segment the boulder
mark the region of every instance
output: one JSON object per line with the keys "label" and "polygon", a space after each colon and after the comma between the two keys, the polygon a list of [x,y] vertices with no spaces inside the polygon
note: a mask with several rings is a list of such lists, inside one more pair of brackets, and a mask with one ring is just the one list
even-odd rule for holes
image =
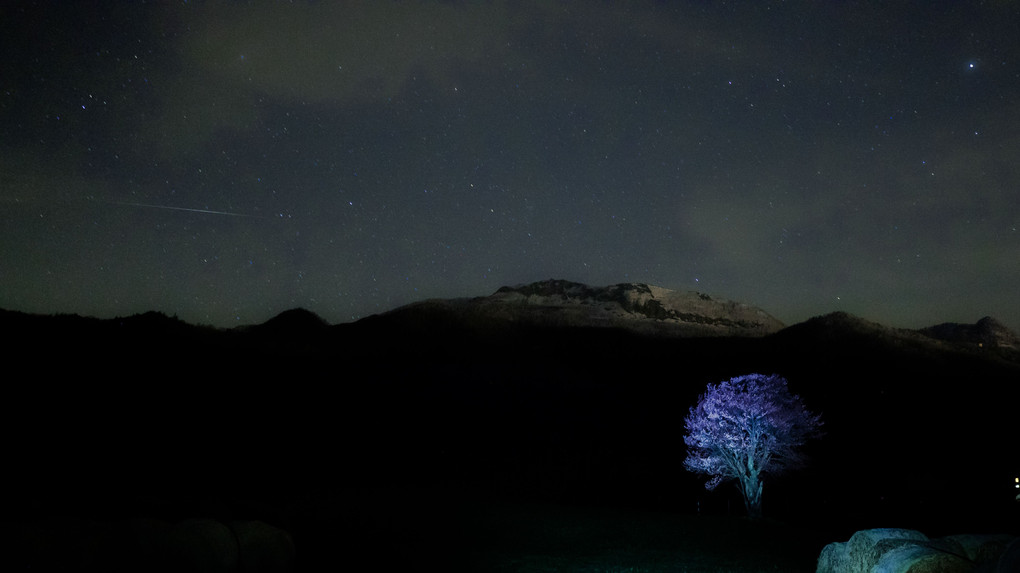
{"label": "boulder", "polygon": [[166,563],[168,571],[194,572],[285,573],[293,572],[296,567],[296,553],[290,535],[285,531],[260,521],[234,521],[227,524],[210,519],[187,519],[175,525],[166,538]]}
{"label": "boulder", "polygon": [[943,551],[927,545],[921,545],[908,542],[892,549],[882,554],[875,566],[870,569],[870,573],[972,573],[974,569],[974,563],[967,559],[956,554]]}
{"label": "boulder", "polygon": [[188,519],[175,524],[165,539],[165,558],[163,563],[166,571],[214,572],[238,571],[239,546],[238,541],[233,532],[229,527],[218,521],[210,519]]}
{"label": "boulder", "polygon": [[1015,538],[1009,535],[980,535],[967,534],[948,536],[944,539],[958,544],[963,556],[977,564],[981,564],[995,561],[1002,555],[1007,547]]}
{"label": "boulder", "polygon": [[999,557],[997,565],[997,569],[993,569],[994,573],[1014,573],[1020,570],[1020,538],[1014,538],[1011,543],[1007,546]]}
{"label": "boulder", "polygon": [[260,521],[234,521],[229,524],[237,538],[239,547],[239,571],[243,573],[288,573],[296,570],[296,554],[294,545],[290,536],[287,532]]}
{"label": "boulder", "polygon": [[831,543],[824,547],[819,557],[816,573],[1020,573],[1020,543],[1015,537],[1007,535],[955,535],[931,540],[919,531],[905,529],[871,529],[856,532],[847,542]]}
{"label": "boulder", "polygon": [[823,547],[818,560],[816,569],[816,573],[836,573],[845,570],[846,558],[846,542],[832,542]]}
{"label": "boulder", "polygon": [[159,563],[163,556],[163,544],[164,540],[173,527],[170,522],[152,518],[131,518],[116,524],[119,530],[118,547],[116,555],[114,571],[136,571],[151,570],[154,564]]}
{"label": "boulder", "polygon": [[914,530],[891,528],[882,528],[857,531],[848,542],[832,543],[823,548],[815,573],[869,573],[872,567],[877,563],[884,552],[903,544],[911,542],[925,542],[929,539],[922,533]]}

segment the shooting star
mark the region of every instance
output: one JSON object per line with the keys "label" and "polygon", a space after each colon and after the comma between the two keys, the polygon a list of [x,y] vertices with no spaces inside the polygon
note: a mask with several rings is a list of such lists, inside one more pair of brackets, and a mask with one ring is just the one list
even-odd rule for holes
{"label": "shooting star", "polygon": [[107,201],[107,203],[119,205],[152,208],[210,214],[230,216],[236,217],[265,218],[260,216],[248,214],[213,210],[178,207],[163,205],[149,204],[130,202]]}

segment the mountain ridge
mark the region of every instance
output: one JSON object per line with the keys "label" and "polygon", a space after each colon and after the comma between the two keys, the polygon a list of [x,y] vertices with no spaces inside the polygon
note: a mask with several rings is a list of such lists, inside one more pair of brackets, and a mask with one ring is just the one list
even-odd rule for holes
{"label": "mountain ridge", "polygon": [[420,312],[447,313],[451,319],[473,323],[493,321],[516,325],[539,327],[543,326],[602,327],[619,328],[645,334],[674,337],[765,336],[779,331],[786,325],[758,307],[694,291],[677,291],[643,283],[621,283],[600,287],[558,279],[549,280],[502,287],[489,296],[455,299],[431,299],[402,306],[381,315],[391,319]]}
{"label": "mountain ridge", "polygon": [[557,278],[547,280],[500,287],[490,295],[458,298],[435,298],[414,302],[349,323],[331,324],[312,311],[297,306],[282,312],[264,322],[224,329],[189,323],[157,311],[107,319],[68,314],[43,315],[0,309],[0,319],[9,328],[19,324],[33,331],[42,328],[36,317],[69,332],[97,328],[111,333],[153,331],[162,336],[184,337],[189,329],[204,338],[214,337],[216,332],[228,333],[233,344],[252,337],[264,345],[278,339],[291,347],[343,330],[347,331],[369,326],[403,328],[425,333],[445,329],[572,328],[615,329],[641,335],[670,338],[765,337],[791,337],[795,332],[816,331],[808,336],[832,337],[849,335],[870,336],[912,344],[998,354],[1005,359],[1020,363],[1020,336],[989,315],[972,324],[947,322],[916,329],[891,327],[838,310],[788,326],[757,306],[695,291],[679,291],[644,283],[620,283],[599,287]]}
{"label": "mountain ridge", "polygon": [[867,335],[916,345],[977,351],[994,351],[1020,363],[1020,337],[994,318],[984,317],[974,324],[946,323],[916,329],[893,327],[842,311],[833,311],[788,326],[759,307],[695,291],[678,291],[644,283],[621,283],[600,287],[559,279],[548,280],[501,287],[491,295],[469,298],[429,299],[412,303],[363,319],[359,322],[406,320],[410,322],[433,320],[476,328],[527,326],[537,327],[614,328],[645,335],[679,338],[732,336],[758,338],[772,336],[787,336],[798,330],[817,329],[832,333]]}

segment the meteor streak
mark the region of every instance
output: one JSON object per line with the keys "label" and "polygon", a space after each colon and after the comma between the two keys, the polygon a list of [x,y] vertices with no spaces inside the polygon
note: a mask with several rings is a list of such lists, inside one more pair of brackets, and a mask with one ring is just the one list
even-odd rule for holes
{"label": "meteor streak", "polygon": [[141,207],[192,212],[208,214],[213,214],[240,217],[263,218],[255,215],[239,213],[201,209],[178,207],[163,205],[111,201],[110,203],[119,205]]}

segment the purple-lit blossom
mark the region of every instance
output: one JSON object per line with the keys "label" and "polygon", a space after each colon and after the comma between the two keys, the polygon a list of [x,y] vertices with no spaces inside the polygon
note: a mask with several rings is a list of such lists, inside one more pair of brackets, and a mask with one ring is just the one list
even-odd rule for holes
{"label": "purple-lit blossom", "polygon": [[689,450],[684,464],[689,471],[710,475],[706,487],[711,490],[724,481],[736,479],[751,517],[759,517],[764,474],[776,475],[803,464],[800,447],[809,439],[820,435],[821,418],[806,409],[798,396],[789,393],[785,378],[775,375],[750,374],[710,385],[685,420],[686,434],[684,440]]}

